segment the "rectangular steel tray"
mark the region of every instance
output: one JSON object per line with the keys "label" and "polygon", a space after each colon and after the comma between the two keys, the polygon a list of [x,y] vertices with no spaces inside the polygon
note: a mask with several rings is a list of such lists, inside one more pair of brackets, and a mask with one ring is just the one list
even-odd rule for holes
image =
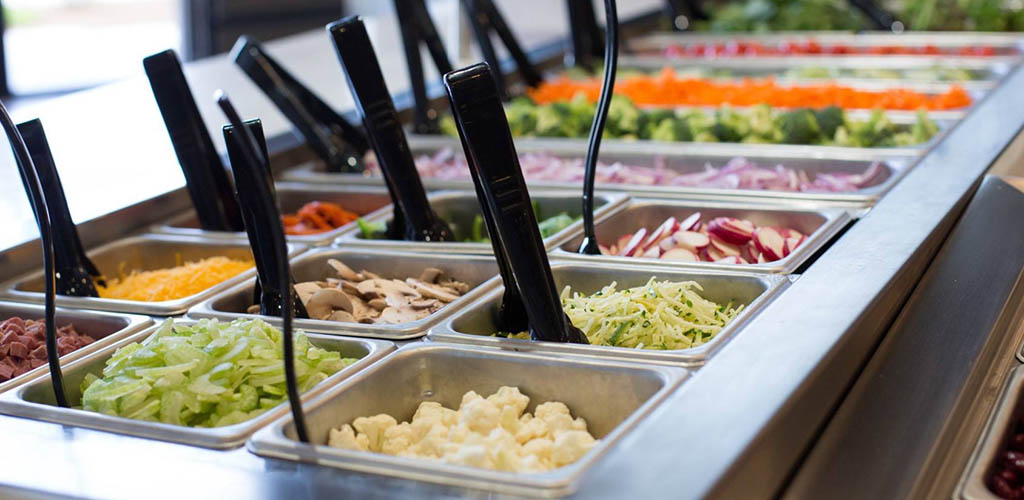
{"label": "rectangular steel tray", "polygon": [[961,480],[956,497],[967,500],[980,499],[998,500],[1000,498],[988,489],[986,481],[997,455],[1005,446],[1011,436],[1011,427],[1017,419],[1024,417],[1024,365],[1011,371],[1001,396],[969,461],[964,476]]}
{"label": "rectangular steel tray", "polygon": [[[101,271],[116,276],[124,263],[124,271],[147,270],[176,266],[188,261],[217,256],[249,260],[253,258],[248,241],[234,241],[166,235],[145,234],[121,239],[88,251],[88,255]],[[84,297],[57,296],[57,304],[65,307],[145,314],[159,316],[167,316],[184,313],[194,304],[221,291],[255,276],[255,267],[204,291],[184,298],[158,302],[144,302],[116,299]],[[0,297],[18,301],[40,303],[44,302],[42,270],[37,270],[14,279],[0,286]],[[295,256],[305,250],[304,246],[289,243],[289,256]]]}
{"label": "rectangular steel tray", "polygon": [[[489,255],[493,253],[492,245],[488,243],[446,242],[415,242],[409,241],[364,239],[359,231],[352,231],[340,237],[336,243],[347,247],[386,248],[435,253],[442,252]],[[475,215],[481,214],[479,202],[474,191],[444,191],[429,194],[428,198],[431,205],[440,217],[448,221],[457,236],[469,232]],[[582,213],[581,191],[554,191],[544,190],[531,193],[531,198],[540,208],[539,220],[552,216],[564,211],[575,217]],[[606,193],[598,192],[595,196],[595,218],[615,211],[627,200],[627,196],[620,193]],[[582,232],[582,220],[577,220],[561,231],[544,239],[545,248],[549,249]],[[371,223],[390,221],[392,216],[391,211],[380,211],[370,217],[364,219]]]}
{"label": "rectangular steel tray", "polygon": [[429,340],[475,344],[512,350],[563,355],[583,355],[602,356],[673,365],[700,366],[731,337],[773,300],[789,282],[785,277],[734,272],[683,270],[624,264],[617,266],[593,263],[556,261],[551,266],[558,291],[569,285],[575,293],[592,294],[615,280],[618,290],[644,285],[653,276],[661,280],[682,281],[697,281],[703,288],[702,297],[721,303],[733,302],[746,305],[742,312],[712,339],[703,345],[688,349],[671,351],[557,343],[496,337],[491,335],[498,330],[494,323],[494,316],[504,291],[503,285],[498,287],[476,302],[430,331]]}
{"label": "rectangular steel tray", "polygon": [[[56,407],[49,375],[44,375],[0,395],[0,413],[151,439],[180,443],[208,448],[227,449],[241,446],[252,433],[288,411],[288,403],[283,403],[248,421],[217,428],[196,428],[136,420],[77,409]],[[395,347],[393,343],[379,340],[346,338],[307,333],[309,340],[318,347],[341,352],[344,357],[360,357],[358,361],[336,373],[303,395],[302,399],[306,401],[383,357]],[[63,369],[65,389],[71,406],[79,406],[81,402],[80,384],[88,373],[98,374],[117,349],[132,342],[143,341],[160,326],[156,325],[68,364]],[[195,322],[178,320],[184,323]]]}
{"label": "rectangular steel tray", "polygon": [[[494,278],[498,271],[493,257],[485,256],[412,253],[383,249],[371,250],[324,248],[308,252],[291,261],[292,274],[297,282],[320,280],[336,274],[327,266],[327,260],[333,258],[340,260],[356,270],[366,269],[385,277],[417,276],[426,267],[436,267],[446,274],[469,284],[473,287],[469,292],[428,317],[411,323],[391,325],[378,325],[307,319],[295,319],[295,327],[327,333],[380,338],[395,340],[416,338],[425,335],[428,329],[453,313],[468,305],[498,284]],[[198,304],[189,311],[188,316],[194,319],[207,317],[229,320],[241,317],[260,318],[276,326],[281,326],[280,318],[245,314],[246,308],[253,304],[254,280],[248,280]]]}
{"label": "rectangular steel tray", "polygon": [[[57,308],[55,316],[58,328],[72,323],[77,332],[93,338],[95,342],[60,357],[62,364],[68,363],[105,347],[152,324],[152,319],[146,316]],[[0,322],[13,317],[19,317],[26,320],[41,320],[45,317],[43,305],[11,302],[0,302]],[[0,383],[0,392],[3,392],[29,380],[48,372],[47,365],[43,365],[10,380]]]}
{"label": "rectangular steel tray", "polygon": [[[335,203],[363,217],[383,209],[390,210],[391,198],[383,184],[347,186],[292,183],[276,183],[276,193],[282,214],[297,212],[304,204],[314,201]],[[189,210],[151,228],[152,233],[181,235],[185,236],[247,240],[246,232],[207,231],[200,229],[195,211]],[[314,246],[326,245],[346,232],[357,229],[357,225],[354,221],[335,229],[316,234],[286,236],[289,242]]]}
{"label": "rectangular steel tray", "polygon": [[[511,495],[558,496],[573,492],[587,472],[601,457],[660,403],[687,375],[686,370],[583,358],[572,359],[432,343],[418,343],[400,349],[384,360],[332,388],[306,406],[306,421],[314,446],[297,443],[290,417],[282,418],[255,434],[247,447],[258,455],[312,463],[363,472],[493,491]],[[457,408],[463,393],[473,390],[482,395],[492,394],[502,385],[518,386],[532,401],[526,411],[533,411],[537,404],[551,400],[564,402],[574,415],[587,419],[590,432],[600,439],[599,444],[575,463],[546,473],[520,474],[455,465],[433,460],[407,458],[327,447],[325,443],[330,429],[352,422],[357,417],[386,413],[401,421],[409,421],[420,401],[437,401],[450,408]]]}
{"label": "rectangular steel tray", "polygon": [[612,265],[631,263],[674,268],[711,269],[785,274],[794,272],[824,246],[852,220],[850,213],[839,208],[818,208],[797,204],[788,205],[748,203],[740,201],[697,201],[644,198],[631,199],[623,209],[599,218],[595,221],[595,229],[599,242],[606,245],[612,243],[621,235],[646,227],[650,232],[671,215],[680,220],[695,212],[700,212],[704,222],[716,217],[725,216],[749,220],[758,225],[792,228],[806,235],[807,239],[793,252],[781,260],[760,264],[722,264],[707,262],[684,262],[632,257],[582,255],[575,252],[581,242],[580,236],[569,240],[552,251],[552,257],[583,262],[600,262]]}
{"label": "rectangular steel tray", "polygon": [[[782,165],[811,173],[862,172],[873,162],[878,161],[886,171],[877,184],[852,193],[834,193],[792,192],[655,185],[619,184],[598,182],[597,189],[606,192],[623,192],[636,196],[697,199],[729,197],[760,198],[775,200],[810,200],[856,206],[871,206],[900,179],[916,161],[916,156],[898,156],[882,159],[877,159],[860,155],[820,155],[808,158],[791,155],[774,156],[770,151],[756,151],[746,157],[761,166]],[[653,166],[656,160],[663,161],[669,169],[684,173],[699,172],[709,163],[719,167],[738,156],[735,151],[720,149],[708,150],[699,144],[687,144],[688,148],[681,153],[664,147],[651,149],[650,145],[637,142],[622,142],[613,148],[602,148],[601,161],[607,163],[621,162],[628,165]],[[285,172],[284,177],[326,183],[362,184],[380,186],[383,182],[380,177],[355,174],[333,174],[316,171],[317,165],[307,164]],[[519,154],[544,152],[563,158],[583,158],[586,153],[586,143],[579,141],[549,141],[546,146],[521,140],[516,142]],[[412,146],[413,156],[432,155],[443,149],[449,149],[461,156],[461,144],[455,138],[419,136]],[[429,190],[474,190],[467,171],[466,179],[442,179],[423,177],[423,183]],[[531,189],[581,190],[582,182],[528,181]]]}

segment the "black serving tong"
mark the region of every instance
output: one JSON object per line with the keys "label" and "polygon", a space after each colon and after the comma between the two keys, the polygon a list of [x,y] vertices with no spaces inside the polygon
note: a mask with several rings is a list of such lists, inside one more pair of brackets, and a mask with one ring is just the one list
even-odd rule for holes
{"label": "black serving tong", "polygon": [[864,14],[876,28],[884,30],[898,33],[903,31],[905,26],[895,15],[877,4],[872,0],[849,0],[850,4]]}
{"label": "black serving tong", "polygon": [[229,177],[204,123],[184,74],[177,54],[171,49],[144,58],[143,64],[155,98],[186,180],[186,185],[202,229],[212,231],[243,231],[244,227]]}
{"label": "black serving tong", "polygon": [[671,21],[674,30],[679,31],[685,31],[691,26],[693,20],[708,20],[710,17],[702,6],[700,0],[666,0],[666,11]]}
{"label": "black serving tong", "polygon": [[[243,123],[227,96],[219,91],[215,99],[231,124],[225,127],[224,134],[240,200],[243,207],[243,215],[258,266],[261,260],[275,271],[272,276],[264,276],[261,269],[265,297],[267,287],[278,291],[279,309],[282,320],[283,359],[285,371],[287,392],[297,434],[301,442],[309,443],[308,434],[300,398],[294,364],[293,316],[303,305],[295,299],[289,268],[288,255],[285,233],[273,191],[261,127],[258,120]],[[266,305],[261,302],[261,312],[265,314]]]}
{"label": "black serving tong", "polygon": [[332,38],[352,94],[383,173],[395,206],[399,208],[405,223],[404,239],[416,241],[454,241],[454,235],[445,221],[438,216],[430,206],[394,105],[386,85],[375,53],[362,21],[355,15],[330,24],[327,28]]}
{"label": "black serving tong", "polygon": [[458,131],[462,138],[469,168],[476,171],[474,180],[484,197],[480,201],[488,206],[495,230],[491,235],[492,241],[499,241],[516,283],[505,283],[505,287],[518,286],[527,313],[531,338],[537,340],[588,344],[586,336],[571,323],[562,308],[526,185],[501,101],[488,64],[482,63],[444,75],[445,81]]}
{"label": "black serving tong", "polygon": [[582,213],[583,217],[584,237],[579,250],[580,254],[601,255],[596,236],[594,218],[594,194],[597,164],[601,141],[613,93],[617,68],[618,46],[619,42],[616,0],[604,0],[607,33],[604,57],[604,71],[602,88],[597,108],[590,132],[588,150],[586,159],[582,202],[583,206]]}
{"label": "black serving tong", "polygon": [[439,73],[443,75],[453,70],[440,37],[423,0],[393,0],[399,22],[409,75],[411,80],[411,88],[414,99],[414,112],[413,131],[422,134],[440,134],[436,113],[429,107],[420,49],[420,43],[425,45]]}
{"label": "black serving tong", "polygon": [[571,38],[572,51],[566,57],[566,65],[580,67],[591,73],[594,68],[594,59],[602,56],[601,47],[603,43],[603,36],[597,22],[596,16],[592,1],[566,0]]}
{"label": "black serving tong", "polygon": [[539,85],[543,80],[541,74],[530,61],[500,12],[491,0],[462,0],[463,5],[467,12],[468,18],[475,37],[486,62],[491,66],[499,95],[503,101],[508,100],[509,96],[498,56],[490,39],[492,31],[498,36],[516,63],[521,77],[526,84],[531,87]]}
{"label": "black serving tong", "polygon": [[[99,271],[86,254],[70,212],[58,173],[41,123],[38,118],[18,125],[17,128],[30,155],[35,174],[39,182],[49,215],[50,228],[53,232],[55,247],[56,293],[61,295],[83,297],[99,297],[94,281],[105,284]],[[22,170],[22,182],[27,191],[32,189],[32,183]]]}
{"label": "black serving tong", "polygon": [[[224,127],[223,132],[231,167],[234,174],[236,194],[242,206],[242,214],[257,269],[257,286],[256,299],[260,306],[260,315],[282,316],[292,283],[288,262],[287,247],[279,249],[274,239],[277,227],[282,224],[267,160],[266,145],[260,120],[245,121],[245,132],[237,126],[242,123],[227,96],[220,92],[217,97],[218,104],[228,117],[231,124]],[[289,313],[295,317],[309,318],[301,301],[292,301],[293,305]],[[249,135],[252,139],[254,152],[249,151]],[[279,286],[284,281],[288,286]],[[238,138],[239,133],[246,137]]]}
{"label": "black serving tong", "polygon": [[[304,315],[301,302],[295,301],[292,280],[289,271],[288,254],[284,231],[272,186],[261,126],[258,120],[243,123],[227,96],[220,91],[215,99],[231,124],[225,127],[224,134],[236,182],[236,190],[243,207],[243,215],[258,267],[261,261],[264,265],[260,272],[264,289],[263,296],[268,297],[268,287],[277,292],[278,310],[282,318],[282,339],[287,391],[298,437],[303,442],[309,442],[294,369],[293,316],[299,314]],[[267,314],[268,302],[265,298],[261,303],[261,313]]]}
{"label": "black serving tong", "polygon": [[0,122],[9,141],[39,227],[44,266],[44,307],[45,341],[48,365],[52,387],[58,407],[69,407],[63,384],[63,376],[59,361],[59,352],[57,342],[55,310],[57,283],[55,266],[56,252],[53,229],[46,199],[34,164],[23,137],[9,115],[5,105],[0,100]]}
{"label": "black serving tong", "polygon": [[314,153],[325,163],[327,172],[362,173],[364,169],[362,158],[369,149],[369,144],[364,134],[297,80],[263,50],[259,43],[244,36],[239,38],[232,50],[232,57],[236,63],[263,92],[267,95],[298,130]]}

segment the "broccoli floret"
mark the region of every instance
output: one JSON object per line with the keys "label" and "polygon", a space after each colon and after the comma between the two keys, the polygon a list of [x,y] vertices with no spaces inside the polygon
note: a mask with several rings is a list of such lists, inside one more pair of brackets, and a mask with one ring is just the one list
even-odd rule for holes
{"label": "broccoli floret", "polygon": [[929,140],[939,132],[937,124],[927,116],[926,112],[922,110],[918,111],[916,120],[911,129],[911,134],[915,144],[927,142]]}
{"label": "broccoli floret", "polygon": [[710,143],[719,142],[718,138],[710,131],[704,131],[697,134],[693,136],[693,142]]}
{"label": "broccoli floret", "polygon": [[564,102],[555,102],[548,105],[540,107],[537,112],[536,136],[545,137],[574,137],[578,135],[571,116],[571,112],[568,104]]}
{"label": "broccoli floret", "polygon": [[813,144],[819,142],[821,137],[820,128],[814,115],[809,109],[799,109],[779,115],[778,122],[779,130],[781,131],[782,141],[788,144]]}
{"label": "broccoli floret", "polygon": [[590,102],[584,94],[580,93],[568,102],[569,117],[572,126],[578,130],[582,131],[584,135],[588,134],[596,112],[596,104]]}
{"label": "broccoli floret", "polygon": [[674,111],[670,109],[655,109],[641,114],[640,120],[639,137],[649,139],[653,134],[655,129],[657,129],[665,119],[674,119],[675,115]]}
{"label": "broccoli floret", "polygon": [[656,141],[675,142],[688,142],[692,140],[692,136],[685,120],[678,119],[674,117],[669,117],[663,119],[652,132],[649,138]]}
{"label": "broccoli floret", "polygon": [[637,136],[640,132],[640,119],[641,113],[634,105],[631,100],[623,96],[614,94],[609,104],[606,127],[614,137],[629,135]]}
{"label": "broccoli floret", "polygon": [[874,110],[867,120],[859,121],[848,120],[845,126],[849,133],[851,140],[860,147],[873,147],[896,132],[895,127],[886,115],[880,110]]}
{"label": "broccoli floret", "polygon": [[[513,100],[506,107],[506,114],[512,134],[516,136],[521,136],[532,135],[536,132],[538,108],[530,99],[521,97]],[[442,123],[442,130],[444,130],[444,123]]]}
{"label": "broccoli floret", "polygon": [[712,129],[712,133],[722,142],[739,142],[751,132],[751,128],[748,117],[726,106],[718,110],[715,123]]}
{"label": "broccoli floret", "polygon": [[695,110],[686,114],[684,118],[690,131],[690,135],[698,142],[717,142],[717,138],[711,141],[698,139],[699,136],[704,136],[708,135],[715,137],[712,130],[716,122],[715,118],[706,114],[699,110]]}
{"label": "broccoli floret", "polygon": [[836,106],[830,106],[814,112],[821,134],[825,138],[833,138],[837,129],[845,123],[845,115],[842,109]]}

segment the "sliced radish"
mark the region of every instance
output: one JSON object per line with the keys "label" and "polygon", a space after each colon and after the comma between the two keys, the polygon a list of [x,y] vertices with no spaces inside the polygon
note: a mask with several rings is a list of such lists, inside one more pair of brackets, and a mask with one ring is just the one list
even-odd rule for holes
{"label": "sliced radish", "polygon": [[599,244],[599,250],[602,255],[612,255],[612,252],[610,248]]}
{"label": "sliced radish", "polygon": [[765,257],[763,253],[759,255],[757,261],[758,264],[763,264],[768,262],[765,258]]}
{"label": "sliced radish", "polygon": [[706,235],[698,232],[688,231],[677,231],[672,238],[677,246],[695,253],[701,249],[707,247],[710,243],[710,238]]}
{"label": "sliced radish", "polygon": [[657,245],[663,239],[673,234],[678,226],[677,220],[673,217],[669,217],[656,229],[652,232],[648,238],[644,241],[643,246],[645,250]]}
{"label": "sliced radish", "polygon": [[[622,250],[625,246],[633,237],[633,233],[628,233],[621,236],[620,237],[613,246],[615,249]],[[616,252],[617,255],[620,252]]]}
{"label": "sliced radish", "polygon": [[713,245],[709,245],[704,251],[707,261],[714,262],[726,257],[726,255]]}
{"label": "sliced radish", "polygon": [[753,240],[751,242],[741,248],[741,257],[750,262],[756,262],[761,253],[757,248]]}
{"label": "sliced radish", "polygon": [[640,256],[644,258],[658,258],[661,253],[660,247],[656,246],[652,246],[643,252]]}
{"label": "sliced radish", "polygon": [[714,262],[717,262],[715,263],[734,264],[738,265],[741,264],[747,264],[748,262],[740,257],[736,256],[727,256]]}
{"label": "sliced radish", "polygon": [[677,247],[679,245],[674,236],[670,236],[663,239],[659,242],[658,247],[663,251],[667,251]]}
{"label": "sliced radish", "polygon": [[696,212],[679,223],[679,228],[683,230],[690,231],[696,231],[699,229],[701,217],[701,212]]}
{"label": "sliced radish", "polygon": [[646,228],[640,228],[625,244],[620,247],[619,256],[631,256],[637,250],[647,234]]}
{"label": "sliced radish", "polygon": [[753,224],[748,221],[726,217],[718,217],[709,222],[707,228],[707,232],[728,243],[739,245],[746,244],[753,236],[754,228]]}
{"label": "sliced radish", "polygon": [[765,259],[769,261],[774,261],[783,258],[784,254],[784,248],[785,242],[783,237],[774,228],[759,228],[755,234],[755,243]]}
{"label": "sliced radish", "polygon": [[674,248],[661,255],[661,259],[666,260],[670,260],[694,262],[698,261],[698,257],[693,252],[680,248]]}
{"label": "sliced radish", "polygon": [[799,245],[802,244],[805,238],[801,237],[789,237],[791,238],[786,238],[784,246],[784,252],[787,256],[795,250],[796,250]]}
{"label": "sliced radish", "polygon": [[741,256],[741,250],[740,246],[732,244],[722,240],[716,235],[712,234],[710,240],[711,242],[711,246],[726,256]]}

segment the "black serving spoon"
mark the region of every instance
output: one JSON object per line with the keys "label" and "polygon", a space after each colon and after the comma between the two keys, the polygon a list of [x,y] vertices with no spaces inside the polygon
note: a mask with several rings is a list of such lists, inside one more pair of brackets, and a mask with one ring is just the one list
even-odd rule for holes
{"label": "black serving spoon", "polygon": [[[248,143],[235,137],[241,132],[233,123],[224,127],[223,132],[228,154],[235,180],[236,194],[242,206],[242,214],[257,270],[257,284],[254,299],[260,306],[260,315],[281,316],[284,308],[284,302],[292,280],[287,262],[287,247],[285,251],[285,266],[280,266],[273,234],[273,227],[282,224],[272,181],[266,161],[268,156],[262,127],[259,119],[243,123],[248,130],[245,135],[251,135],[255,143],[255,155],[250,155],[242,145]],[[301,301],[294,301],[291,312],[295,317],[308,318],[307,313]],[[227,96],[219,93],[217,99],[221,107],[231,109]],[[283,279],[289,283],[288,287],[277,286]],[[264,194],[269,198],[265,201]]]}
{"label": "black serving spoon", "polygon": [[489,67],[484,63],[446,74],[445,81],[457,127],[464,146],[469,168],[476,171],[474,179],[484,197],[480,202],[489,206],[489,215],[493,217],[494,232],[490,238],[499,241],[516,283],[505,283],[505,287],[518,286],[527,313],[531,338],[537,340],[588,344],[586,336],[573,325],[563,310],[550,267],[499,94]]}
{"label": "black serving spoon", "polygon": [[584,236],[579,250],[580,254],[601,255],[596,235],[594,219],[594,194],[597,164],[601,141],[613,93],[617,68],[617,61],[619,41],[616,0],[604,0],[607,32],[604,59],[604,75],[601,93],[590,132],[585,168],[582,204]]}
{"label": "black serving spoon", "polygon": [[362,117],[366,131],[377,158],[394,203],[399,208],[405,222],[404,239],[416,241],[454,241],[454,235],[447,223],[436,214],[429,204],[403,129],[385,82],[375,53],[362,21],[355,15],[330,24],[327,28],[332,38],[357,108]]}
{"label": "black serving spoon", "polygon": [[177,55],[173,50],[167,50],[147,57],[143,60],[144,68],[186,181],[186,185],[202,229],[212,231],[243,231],[244,227],[231,183],[221,159],[215,148],[187,82]]}
{"label": "black serving spoon", "polygon": [[39,228],[44,264],[44,315],[46,352],[51,383],[58,406],[65,408],[69,407],[63,383],[63,376],[59,361],[59,354],[57,342],[55,308],[57,281],[55,268],[56,252],[53,229],[47,205],[36,169],[23,137],[9,115],[5,105],[0,100],[0,121],[11,146]]}
{"label": "black serving spoon", "polygon": [[278,208],[274,200],[265,151],[254,131],[262,132],[258,121],[244,123],[225,94],[219,91],[215,100],[229,120],[231,129],[225,128],[225,138],[230,153],[233,148],[235,153],[230,158],[236,181],[236,190],[249,191],[244,195],[238,192],[243,208],[243,215],[254,253],[259,253],[266,264],[275,271],[263,284],[264,289],[272,287],[280,292],[280,312],[282,319],[283,358],[287,392],[297,434],[301,442],[309,443],[308,434],[298,389],[294,361],[293,328],[294,303],[301,307],[301,302],[296,301],[289,269],[288,255],[285,233]]}
{"label": "black serving spoon", "polygon": [[[42,124],[38,118],[18,125],[17,128],[30,155],[35,174],[38,178],[49,215],[50,228],[53,232],[55,248],[56,291],[59,295],[83,297],[99,297],[94,280],[104,286],[101,274],[94,264],[86,255],[75,225],[72,219],[63,188],[50,150]],[[22,173],[22,182],[27,191],[31,187],[31,181]]]}
{"label": "black serving spoon", "polygon": [[315,154],[324,162],[328,172],[362,173],[364,169],[362,158],[370,147],[363,133],[335,111],[289,73],[275,60],[265,52],[259,43],[244,36],[238,39],[231,52],[233,60],[246,74],[274,103],[299,131]]}

